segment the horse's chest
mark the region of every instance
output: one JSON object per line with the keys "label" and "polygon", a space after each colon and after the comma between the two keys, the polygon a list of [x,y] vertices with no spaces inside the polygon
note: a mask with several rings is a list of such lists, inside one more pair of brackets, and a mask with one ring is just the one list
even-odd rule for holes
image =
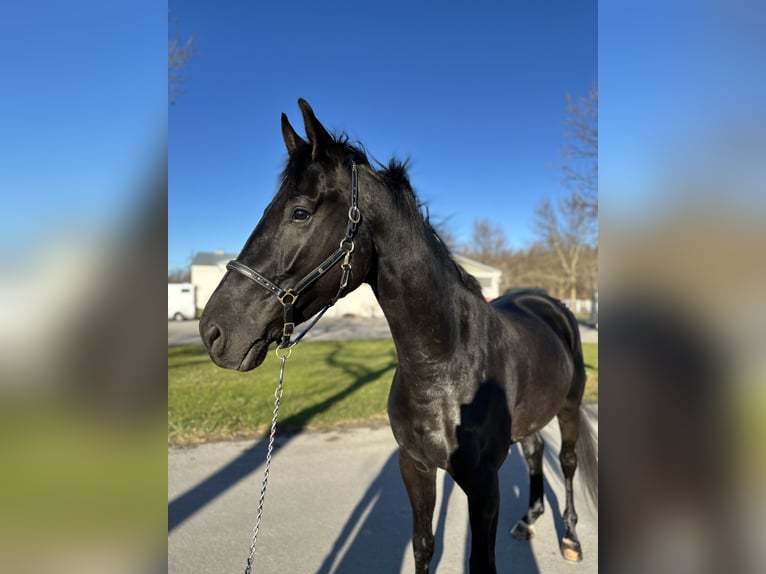
{"label": "horse's chest", "polygon": [[455,450],[456,440],[454,434],[456,410],[450,406],[450,402],[442,397],[435,397],[430,400],[414,400],[410,397],[398,396],[394,390],[389,399],[389,418],[394,436],[401,449],[418,462],[431,467],[448,468],[450,454]]}

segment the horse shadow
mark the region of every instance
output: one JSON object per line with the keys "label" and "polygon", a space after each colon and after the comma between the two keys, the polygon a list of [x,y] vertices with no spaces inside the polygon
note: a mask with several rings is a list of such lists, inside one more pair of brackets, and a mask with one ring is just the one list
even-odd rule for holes
{"label": "horse shadow", "polygon": [[406,492],[399,473],[398,452],[394,450],[375,479],[354,508],[316,574],[347,573],[367,572],[372,574],[398,572],[400,568],[403,555],[411,539],[411,512]]}
{"label": "horse shadow", "polygon": [[[354,574],[361,571],[373,574],[388,574],[399,571],[404,562],[406,572],[414,563],[411,546],[412,513],[399,470],[398,455],[396,449],[387,460],[380,472],[354,508],[316,574]],[[519,448],[513,445],[500,471],[501,503],[496,550],[498,574],[509,573],[539,574],[540,570],[530,543],[516,540],[510,534],[511,527],[527,510],[529,488],[527,467]],[[431,571],[437,573],[444,557],[448,505],[456,490],[454,480],[444,472],[441,502],[434,512],[435,551],[431,563]],[[545,493],[548,510],[552,512],[559,541],[564,535],[564,524],[558,506],[558,500],[546,478]],[[471,533],[466,523],[466,535],[462,556],[463,563],[460,571],[467,572],[469,568]],[[460,503],[468,504],[464,496]]]}

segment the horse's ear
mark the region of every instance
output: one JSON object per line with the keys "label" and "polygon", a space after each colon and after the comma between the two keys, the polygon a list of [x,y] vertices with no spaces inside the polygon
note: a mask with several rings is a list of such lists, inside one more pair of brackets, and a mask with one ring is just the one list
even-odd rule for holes
{"label": "horse's ear", "polygon": [[312,145],[312,159],[316,160],[324,151],[328,145],[333,141],[332,137],[317,119],[310,105],[304,99],[300,98],[298,103],[303,115],[306,133]]}
{"label": "horse's ear", "polygon": [[282,132],[285,144],[289,155],[293,155],[293,154],[297,148],[307,144],[294,130],[289,122],[285,113],[282,113],[281,120]]}

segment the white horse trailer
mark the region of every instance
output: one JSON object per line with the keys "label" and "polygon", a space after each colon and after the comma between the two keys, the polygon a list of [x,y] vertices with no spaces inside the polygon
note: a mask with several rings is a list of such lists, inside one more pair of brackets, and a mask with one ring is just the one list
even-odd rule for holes
{"label": "white horse trailer", "polygon": [[196,318],[195,289],[193,283],[168,283],[168,319],[181,320]]}

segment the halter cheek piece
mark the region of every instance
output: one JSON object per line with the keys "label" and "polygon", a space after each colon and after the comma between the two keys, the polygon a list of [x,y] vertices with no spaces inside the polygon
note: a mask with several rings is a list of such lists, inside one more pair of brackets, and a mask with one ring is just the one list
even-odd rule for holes
{"label": "halter cheek piece", "polygon": [[[334,305],[341,297],[347,287],[351,272],[351,255],[354,250],[354,237],[361,219],[361,213],[358,207],[358,180],[356,164],[352,161],[351,168],[352,190],[351,205],[348,211],[348,220],[344,238],[340,241],[339,248],[316,268],[300,280],[294,288],[285,289],[255,270],[237,260],[229,261],[226,269],[237,272],[251,280],[277,297],[284,309],[282,338],[277,349],[289,349],[300,341],[330,307]],[[342,261],[342,276],[337,294],[331,300],[319,313],[309,326],[295,341],[291,342],[291,337],[294,330],[293,307],[299,296],[315,282]]]}

